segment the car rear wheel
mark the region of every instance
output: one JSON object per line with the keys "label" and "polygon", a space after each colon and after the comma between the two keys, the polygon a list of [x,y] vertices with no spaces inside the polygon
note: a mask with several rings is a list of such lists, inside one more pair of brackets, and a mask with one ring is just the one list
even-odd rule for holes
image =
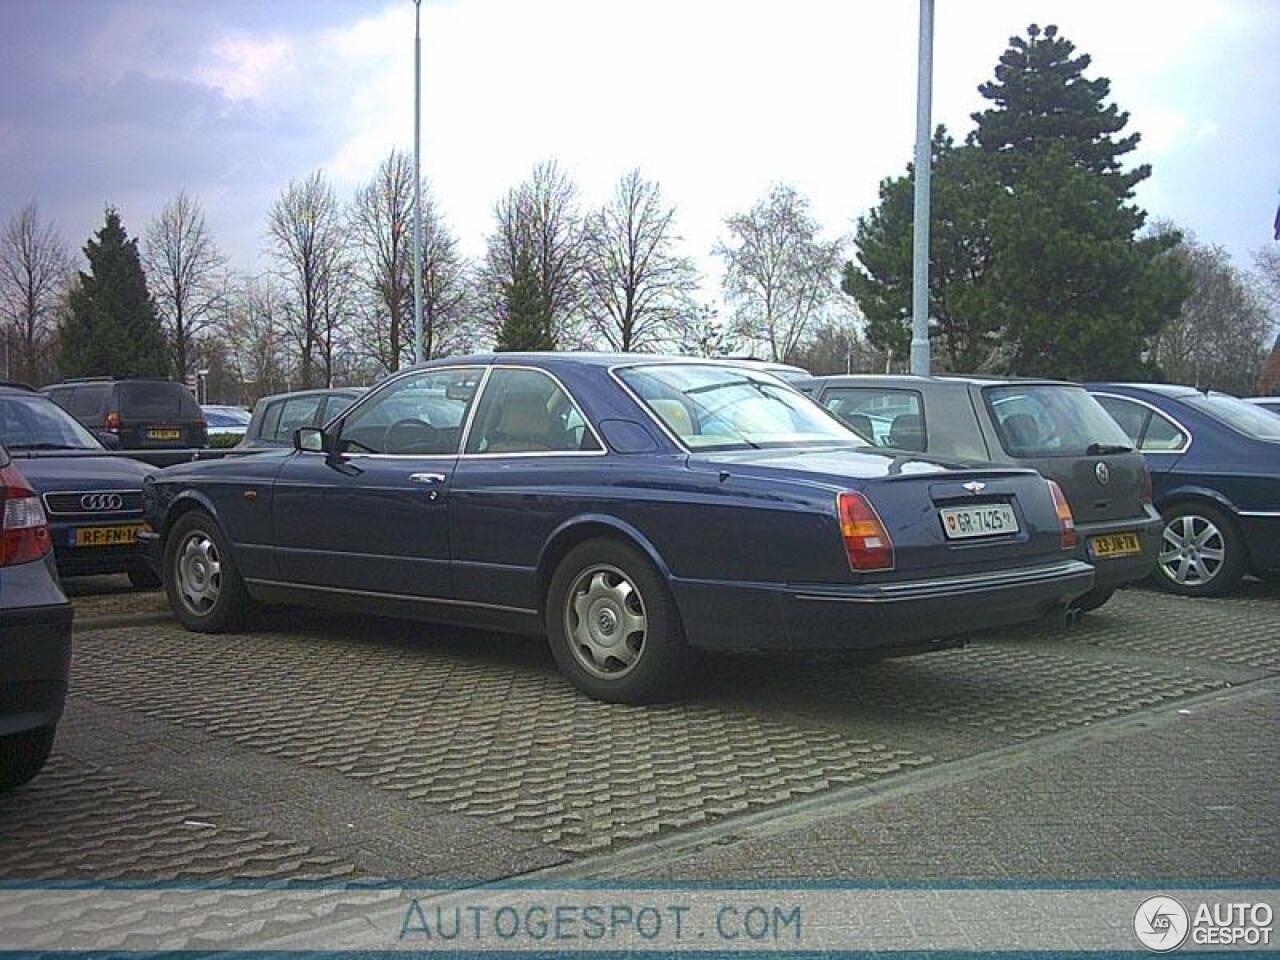
{"label": "car rear wheel", "polygon": [[29,782],[42,770],[51,752],[56,732],[56,727],[46,727],[0,737],[0,792],[13,789]]}
{"label": "car rear wheel", "polygon": [[1156,582],[1165,590],[1185,596],[1217,596],[1231,591],[1240,583],[1245,567],[1244,545],[1233,522],[1224,512],[1206,504],[1191,503],[1178,505],[1165,512],[1161,547],[1155,574]]}
{"label": "car rear wheel", "polygon": [[677,688],[684,678],[688,653],[678,613],[665,582],[648,558],[635,548],[613,540],[598,539],[586,542],[571,550],[554,572],[547,595],[546,624],[551,649],[560,668],[576,686],[592,697],[609,702],[640,704],[664,698]]}
{"label": "car rear wheel", "polygon": [[1114,588],[1094,589],[1083,595],[1072,603],[1072,607],[1078,611],[1085,612],[1096,610],[1105,604],[1111,599],[1115,592]]}
{"label": "car rear wheel", "polygon": [[180,517],[167,538],[164,563],[166,592],[175,615],[184,626],[193,631],[217,633],[238,628],[252,611],[253,601],[236,569],[225,540],[211,515],[196,509]]}

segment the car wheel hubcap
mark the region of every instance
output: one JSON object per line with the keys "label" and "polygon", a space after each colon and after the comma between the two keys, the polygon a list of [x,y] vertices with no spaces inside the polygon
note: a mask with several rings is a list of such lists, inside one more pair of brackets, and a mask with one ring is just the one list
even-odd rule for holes
{"label": "car wheel hubcap", "polygon": [[1206,584],[1217,575],[1224,561],[1226,545],[1221,530],[1207,518],[1189,513],[1174,519],[1165,526],[1159,561],[1162,572],[1171,580],[1179,585],[1198,586]]}
{"label": "car wheel hubcap", "polygon": [[196,615],[206,615],[217,602],[221,586],[221,567],[219,554],[216,546],[210,537],[202,531],[195,531],[188,535],[179,547],[176,573],[178,592],[185,606]]}
{"label": "car wheel hubcap", "polygon": [[640,660],[647,632],[647,617],[640,592],[626,574],[616,567],[601,565],[591,567],[577,576],[568,594],[564,610],[565,630],[576,661],[592,675],[604,679],[615,680],[627,675]]}

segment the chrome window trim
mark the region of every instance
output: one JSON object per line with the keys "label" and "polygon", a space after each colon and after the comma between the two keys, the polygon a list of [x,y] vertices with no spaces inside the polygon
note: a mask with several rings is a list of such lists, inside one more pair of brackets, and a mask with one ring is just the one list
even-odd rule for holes
{"label": "chrome window trim", "polygon": [[346,595],[450,606],[459,606],[486,609],[510,613],[537,616],[538,610],[507,605],[446,598],[429,597],[310,584],[297,582],[245,577],[245,582],[254,585],[332,593]]}
{"label": "chrome window trim", "polygon": [[[513,364],[495,363],[489,365],[487,374],[478,388],[477,396],[461,440],[459,459],[501,459],[524,458],[606,456],[611,452],[574,395],[557,375],[547,369],[526,364]],[[563,392],[595,440],[599,450],[535,451],[500,453],[466,453],[466,445],[469,440],[475,417],[490,379],[490,373],[496,370],[522,370],[531,371],[547,377]]]}
{"label": "chrome window trim", "polygon": [[1187,439],[1181,447],[1169,450],[1157,450],[1143,451],[1139,442],[1138,453],[1168,454],[1183,454],[1189,450],[1194,441],[1193,433],[1173,416],[1150,402],[1124,394],[1118,394],[1105,391],[1089,391],[1092,396],[1099,397],[1106,397],[1135,403],[1162,417],[1173,424]]}
{"label": "chrome window trim", "polygon": [[1237,511],[1238,515],[1243,517],[1266,518],[1280,518],[1280,511],[1246,511]]}

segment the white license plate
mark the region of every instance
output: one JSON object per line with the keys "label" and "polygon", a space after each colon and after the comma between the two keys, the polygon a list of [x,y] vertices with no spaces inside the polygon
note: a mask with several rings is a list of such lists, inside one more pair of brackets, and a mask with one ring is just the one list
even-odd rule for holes
{"label": "white license plate", "polygon": [[959,507],[948,507],[939,509],[945,535],[949,539],[963,539],[1004,535],[1019,532],[1018,518],[1009,504],[999,503]]}

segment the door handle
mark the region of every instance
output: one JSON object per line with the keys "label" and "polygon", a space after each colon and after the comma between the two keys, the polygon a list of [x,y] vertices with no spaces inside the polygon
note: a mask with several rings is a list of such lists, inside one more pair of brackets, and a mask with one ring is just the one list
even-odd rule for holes
{"label": "door handle", "polygon": [[409,475],[409,480],[415,484],[430,485],[443,485],[446,481],[446,475],[439,473],[414,473]]}

